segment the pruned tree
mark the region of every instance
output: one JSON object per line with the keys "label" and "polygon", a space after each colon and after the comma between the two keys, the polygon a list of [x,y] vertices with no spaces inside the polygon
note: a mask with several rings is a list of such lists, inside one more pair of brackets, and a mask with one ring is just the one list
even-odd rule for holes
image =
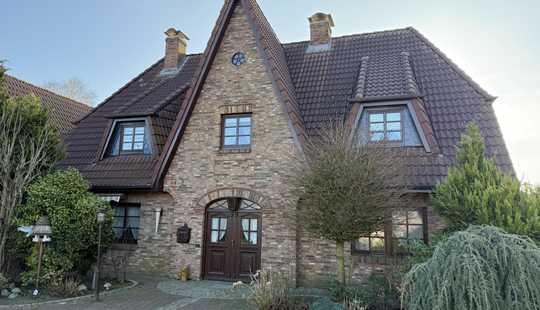
{"label": "pruned tree", "polygon": [[381,229],[393,210],[403,202],[405,189],[404,176],[404,167],[400,158],[398,148],[390,148],[377,144],[362,145],[353,135],[346,124],[340,122],[328,125],[321,131],[317,138],[311,139],[305,143],[303,156],[295,156],[296,166],[288,182],[297,193],[299,198],[297,211],[299,223],[315,236],[333,241],[336,245],[337,273],[338,281],[345,283],[344,244]]}
{"label": "pruned tree", "polygon": [[92,106],[95,104],[96,94],[91,90],[87,86],[83,81],[75,77],[73,77],[61,82],[55,81],[50,81],[44,84],[43,87],[49,90],[58,94],[66,97]]}
{"label": "pruned tree", "polygon": [[471,226],[467,230],[454,233],[447,239],[437,244],[433,256],[425,262],[414,266],[404,277],[402,297],[403,305],[409,310],[426,310],[437,309],[442,310],[465,309],[477,310],[492,309],[509,310],[540,309],[540,249],[530,238],[505,233],[502,229],[490,226]]}
{"label": "pruned tree", "polygon": [[[16,207],[20,205],[26,186],[42,173],[50,168],[61,156],[60,142],[55,130],[49,123],[47,113],[39,103],[39,99],[32,95],[14,98],[8,98],[4,91],[0,91],[0,206],[0,270],[3,270],[5,262],[5,248]],[[0,64],[0,89],[2,89],[2,79],[5,71]]]}
{"label": "pruned tree", "polygon": [[457,165],[449,169],[448,177],[436,187],[433,196],[433,203],[435,208],[444,219],[447,225],[447,231],[463,230],[470,224],[483,225],[492,225],[503,228],[509,232],[529,236],[540,241],[540,202],[538,189],[528,186],[523,187],[519,180],[511,175],[504,175],[491,158],[486,158],[484,140],[477,125],[472,123],[461,139],[457,153]]}

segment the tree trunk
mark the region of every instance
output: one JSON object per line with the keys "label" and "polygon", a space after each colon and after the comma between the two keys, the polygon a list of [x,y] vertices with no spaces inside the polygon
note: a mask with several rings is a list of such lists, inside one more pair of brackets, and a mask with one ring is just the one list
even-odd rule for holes
{"label": "tree trunk", "polygon": [[343,284],[345,284],[345,273],[344,252],[344,242],[342,241],[336,241],[336,249],[337,269],[337,277],[339,282]]}

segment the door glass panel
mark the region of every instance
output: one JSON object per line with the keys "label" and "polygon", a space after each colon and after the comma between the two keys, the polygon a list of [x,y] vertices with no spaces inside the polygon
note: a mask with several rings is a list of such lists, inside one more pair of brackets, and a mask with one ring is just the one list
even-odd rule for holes
{"label": "door glass panel", "polygon": [[227,228],[227,219],[225,218],[221,218],[220,225],[220,229],[222,230],[226,230]]}
{"label": "door glass panel", "polygon": [[249,221],[251,220],[247,219],[242,219],[242,227],[243,231],[248,231],[249,229]]}
{"label": "door glass panel", "polygon": [[250,230],[253,231],[257,231],[257,219],[253,219],[252,221],[251,219],[250,226]]}
{"label": "door glass panel", "polygon": [[242,234],[243,240],[244,242],[249,244],[250,245],[257,245],[257,223],[258,219],[254,218],[245,218],[241,220],[242,228]]}
{"label": "door glass panel", "polygon": [[227,226],[227,218],[219,217],[213,217],[211,223],[211,240],[209,240],[213,243],[224,242],[226,238]]}
{"label": "door glass panel", "polygon": [[225,237],[226,231],[219,231],[219,241],[221,242],[225,241]]}
{"label": "door glass panel", "polygon": [[257,243],[257,232],[251,232],[250,234],[250,238],[249,240],[251,245],[256,245]]}
{"label": "door glass panel", "polygon": [[218,241],[218,231],[212,231],[211,234],[211,242],[213,243],[217,243]]}
{"label": "door glass panel", "polygon": [[218,230],[219,228],[219,218],[212,218],[212,230]]}

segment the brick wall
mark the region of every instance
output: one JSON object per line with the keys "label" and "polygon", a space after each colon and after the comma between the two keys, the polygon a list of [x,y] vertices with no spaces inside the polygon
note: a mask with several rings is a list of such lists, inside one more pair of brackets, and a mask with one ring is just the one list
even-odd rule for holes
{"label": "brick wall", "polygon": [[[253,33],[241,7],[237,6],[186,129],[165,179],[164,188],[175,200],[171,223],[175,228],[186,222],[193,230],[190,244],[169,244],[170,252],[169,270],[177,270],[184,264],[188,264],[194,277],[200,276],[203,241],[203,226],[206,197],[210,194],[214,198],[223,197],[234,191],[236,196],[255,195],[262,198],[262,267],[295,273],[296,234],[294,220],[294,208],[290,202],[294,198],[282,181],[291,155],[296,149],[283,107],[276,97],[272,83],[259,53]],[[252,112],[252,148],[246,152],[224,151],[220,149],[221,121],[223,113]],[[235,52],[244,52],[248,62],[238,67],[233,65],[230,60]]]}
{"label": "brick wall", "polygon": [[[298,252],[298,281],[305,285],[317,285],[321,283],[325,283],[336,274],[335,244],[328,241],[315,238],[304,230],[300,229],[299,235]],[[382,270],[387,267],[400,263],[399,259],[393,257],[362,255],[356,253],[352,254],[353,264],[353,278],[359,280],[366,278],[372,272],[376,270]],[[440,219],[429,205],[429,194],[415,194],[410,197],[409,207],[416,208],[425,207],[427,211],[428,238],[436,232],[442,229],[443,225]],[[351,250],[351,245],[346,243],[345,248],[346,254],[345,261],[348,273],[349,269]]]}

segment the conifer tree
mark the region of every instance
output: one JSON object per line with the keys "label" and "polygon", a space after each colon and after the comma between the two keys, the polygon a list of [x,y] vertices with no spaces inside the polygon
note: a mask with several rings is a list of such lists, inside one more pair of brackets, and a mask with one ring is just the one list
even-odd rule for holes
{"label": "conifer tree", "polygon": [[498,226],[509,232],[529,236],[540,241],[540,219],[539,215],[540,201],[537,190],[531,187],[522,188],[520,181],[511,175],[505,175],[495,164],[493,160],[485,157],[485,145],[479,129],[475,124],[471,124],[466,134],[462,136],[457,155],[457,166],[449,168],[448,177],[434,190],[433,203],[435,208],[446,221],[448,231],[464,230],[469,224],[484,224]]}

